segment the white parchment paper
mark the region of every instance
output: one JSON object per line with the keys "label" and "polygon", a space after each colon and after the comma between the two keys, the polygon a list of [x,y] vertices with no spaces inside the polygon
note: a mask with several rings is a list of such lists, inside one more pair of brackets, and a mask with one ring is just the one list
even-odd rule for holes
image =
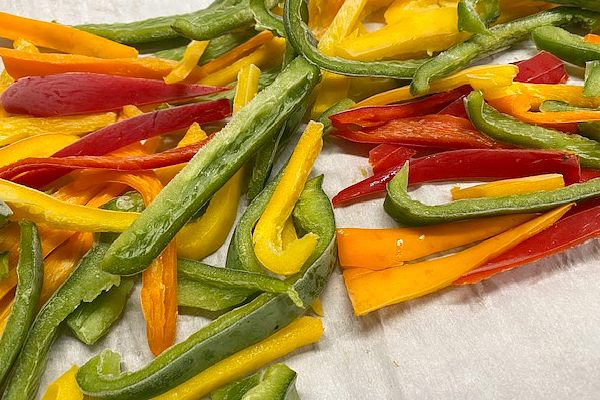
{"label": "white parchment paper", "polygon": [[[299,373],[298,388],[302,398],[314,400],[363,399],[591,399],[600,399],[600,267],[600,247],[598,241],[592,241],[578,248],[496,277],[474,286],[453,288],[410,302],[388,308],[359,319],[353,316],[339,271],[335,271],[323,297],[325,334],[321,342],[290,355],[284,361]],[[165,1],[152,0],[1,0],[0,10],[34,18],[69,23],[128,21],[156,16],[187,12],[204,7],[210,0]],[[40,396],[50,383],[73,364],[80,365],[106,347],[122,353],[125,368],[136,369],[152,359],[147,345],[138,291],[131,297],[124,316],[108,336],[92,347],[83,346],[64,328],[52,348],[42,381]],[[341,189],[364,178],[370,171],[365,156],[368,149],[328,139],[313,173],[325,175],[325,189],[331,197]],[[338,227],[387,227],[395,224],[382,210],[382,198],[335,210]],[[414,191],[414,195],[431,203],[449,200],[448,185],[426,185]],[[180,315],[177,340],[183,340],[207,322],[201,316]],[[528,44],[496,58],[494,62],[514,61],[535,54]],[[225,247],[208,260],[219,266],[225,259]]]}

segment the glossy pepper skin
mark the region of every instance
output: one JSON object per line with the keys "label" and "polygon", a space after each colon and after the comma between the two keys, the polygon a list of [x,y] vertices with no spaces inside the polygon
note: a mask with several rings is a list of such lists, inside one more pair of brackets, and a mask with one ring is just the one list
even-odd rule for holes
{"label": "glossy pepper skin", "polygon": [[469,32],[480,34],[485,34],[489,33],[488,26],[500,16],[500,5],[498,0],[460,0],[458,3],[458,19],[459,30]]}
{"label": "glossy pepper skin", "polygon": [[18,283],[11,312],[0,340],[0,384],[4,383],[26,339],[27,333],[35,317],[42,288],[43,274],[43,258],[41,252],[41,241],[35,225],[30,222],[24,221],[19,224],[20,228],[20,237],[19,258],[17,269]]}
{"label": "glossy pepper skin", "polygon": [[534,29],[548,25],[565,25],[575,23],[581,26],[585,29],[592,30],[600,25],[600,14],[590,11],[566,7],[560,7],[490,28],[490,34],[476,34],[466,41],[457,45],[450,49],[441,53],[418,68],[411,84],[411,94],[416,95],[423,95],[428,93],[432,81],[449,75],[463,68],[479,58],[496,53],[512,45],[525,39]]}
{"label": "glossy pepper skin", "polygon": [[563,60],[585,68],[586,62],[600,59],[600,45],[586,42],[583,37],[569,32],[559,27],[551,26],[545,26],[535,29],[532,33],[532,37],[538,49],[546,51],[551,53]]}
{"label": "glossy pepper skin", "polygon": [[446,204],[430,206],[412,199],[407,191],[409,167],[407,163],[388,185],[388,191],[384,205],[386,212],[400,223],[410,226],[428,225],[474,218],[517,213],[526,213],[546,211],[559,206],[600,196],[600,177],[584,183],[574,184],[567,187],[546,192],[539,192],[501,197],[457,200]]}
{"label": "glossy pepper skin", "polygon": [[589,168],[600,169],[600,143],[576,134],[566,135],[561,132],[525,123],[497,111],[485,103],[481,92],[472,92],[465,100],[466,109],[473,125],[487,136],[502,142],[524,147],[552,150],[560,150],[574,153],[579,157],[581,165]]}
{"label": "glossy pepper skin", "polygon": [[[277,78],[274,83],[259,93],[251,103],[234,115],[228,125],[213,138],[164,189],[143,213],[134,225],[114,242],[102,263],[103,270],[126,275],[137,273],[146,268],[153,259],[160,254],[166,245],[193,215],[249,158],[257,149],[276,133],[286,119],[306,98],[318,79],[318,70],[302,59],[297,57]],[[178,207],[173,210],[172,203],[177,201]],[[158,223],[162,229],[155,229]]]}
{"label": "glossy pepper skin", "polygon": [[418,67],[424,62],[418,60],[398,61],[385,61],[367,62],[347,60],[335,57],[327,56],[321,53],[314,44],[315,41],[313,36],[302,16],[302,9],[306,0],[286,0],[284,8],[284,26],[287,34],[286,37],[297,53],[303,55],[308,60],[320,68],[328,71],[343,75],[357,76],[388,77],[398,79],[410,79],[413,75]]}

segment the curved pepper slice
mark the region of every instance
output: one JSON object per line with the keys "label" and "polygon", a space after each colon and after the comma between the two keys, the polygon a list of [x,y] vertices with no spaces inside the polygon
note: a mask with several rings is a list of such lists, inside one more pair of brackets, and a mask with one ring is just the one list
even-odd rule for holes
{"label": "curved pepper slice", "polygon": [[20,240],[19,261],[17,267],[18,282],[14,300],[8,321],[0,339],[0,383],[4,383],[25,341],[27,334],[35,316],[42,287],[43,270],[40,237],[34,224],[27,222],[20,222]]}
{"label": "curved pepper slice", "polygon": [[469,32],[480,34],[488,34],[489,32],[487,27],[499,17],[501,12],[500,7],[499,0],[460,0],[458,3],[458,22],[459,30]]}
{"label": "curved pepper slice", "polygon": [[532,218],[532,216],[524,214],[495,217],[470,221],[462,221],[428,227],[414,228],[379,229],[341,228],[337,230],[338,254],[340,265],[343,269],[353,268],[362,268],[372,270],[379,270],[403,265],[405,261],[410,261],[462,246],[491,237],[516,226]]}
{"label": "curved pepper slice", "polygon": [[182,58],[179,63],[164,79],[165,83],[172,84],[182,81],[191,73],[198,63],[209,43],[208,41],[198,41],[192,40],[187,46]]}
{"label": "curved pepper slice", "polygon": [[84,397],[80,390],[76,380],[76,374],[78,370],[78,366],[74,365],[71,368],[50,384],[43,395],[42,400],[84,400]]}
{"label": "curved pepper slice", "polygon": [[462,189],[456,186],[451,189],[452,199],[454,200],[471,198],[490,197],[499,197],[541,191],[549,191],[561,188],[565,186],[563,177],[559,174],[547,174],[520,178],[516,178],[491,182],[478,185]]}
{"label": "curved pepper slice", "polygon": [[546,51],[551,53],[563,60],[581,67],[585,67],[586,62],[600,59],[600,45],[586,42],[583,37],[569,32],[559,27],[550,26],[546,26],[535,29],[531,35],[538,49]]}
{"label": "curved pepper slice", "polygon": [[291,275],[297,273],[314,251],[318,237],[313,233],[308,233],[303,237],[294,242],[289,243],[287,248],[283,248],[281,234],[285,223],[292,213],[294,206],[300,195],[316,159],[322,147],[322,139],[323,125],[312,121],[308,125],[285,168],[280,181],[255,228],[253,236],[254,250],[258,259],[269,271],[282,275]]}
{"label": "curved pepper slice", "polygon": [[57,134],[47,134],[45,135],[38,135],[23,139],[1,148],[0,149],[0,167],[4,167],[8,165],[27,158],[34,157],[47,157],[78,140],[78,137],[73,135]]}
{"label": "curved pepper slice", "polygon": [[570,209],[570,204],[554,210],[514,228],[491,238],[466,250],[441,258],[386,269],[379,271],[368,271],[357,268],[344,271],[344,279],[356,316],[362,316],[381,308],[420,297],[450,286],[452,282],[467,272],[476,268],[498,255],[513,248],[520,243],[549,227],[559,219]]}

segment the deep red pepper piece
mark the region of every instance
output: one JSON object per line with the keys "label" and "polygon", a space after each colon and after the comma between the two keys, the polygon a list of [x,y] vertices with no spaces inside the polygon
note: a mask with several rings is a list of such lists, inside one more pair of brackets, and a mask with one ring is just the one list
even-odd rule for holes
{"label": "deep red pepper piece", "polygon": [[169,85],[160,80],[108,75],[91,73],[79,73],[75,72],[44,76],[36,76],[21,78],[7,88],[0,99],[5,110],[14,114],[28,114],[39,117],[61,116],[101,112],[118,110],[126,105],[145,105],[187,99],[222,91],[228,89],[218,87],[186,84],[175,84]]}
{"label": "deep red pepper piece", "polygon": [[[409,184],[415,184],[438,181],[473,179],[501,179],[514,178],[551,173],[558,173],[562,174],[567,184],[579,182],[581,178],[579,160],[575,155],[553,151],[537,150],[502,149],[467,149],[433,154],[413,160],[410,165]],[[379,193],[385,192],[387,184],[404,164],[400,164],[357,183],[339,192],[333,199],[333,205],[337,206]]]}
{"label": "deep red pepper piece", "polygon": [[592,206],[583,204],[581,210],[575,210],[558,221],[550,227],[538,234],[522,242],[514,248],[487,263],[483,266],[468,273],[453,283],[456,285],[473,284],[497,274],[538,260],[566,250],[576,246],[590,239],[600,236],[600,201],[594,199]]}
{"label": "deep red pepper piece", "polygon": [[386,156],[380,159],[377,163],[372,166],[373,172],[375,174],[382,172],[388,169],[397,165],[401,165],[408,160],[414,157],[418,154],[417,150],[411,148],[405,147],[399,147],[390,153]]}
{"label": "deep red pepper piece", "polygon": [[[101,156],[138,141],[187,128],[195,122],[203,124],[220,120],[231,114],[231,108],[228,99],[223,99],[215,101],[191,104],[143,114],[136,117],[130,118],[108,126],[84,137],[54,154],[53,157],[81,156]],[[43,169],[30,172],[20,176],[15,182],[35,188],[41,188],[69,172],[69,169]]]}
{"label": "deep red pepper piece", "polygon": [[378,163],[384,158],[402,146],[391,144],[384,143],[379,145],[378,145],[369,151],[368,157],[369,159],[369,165],[373,166]]}

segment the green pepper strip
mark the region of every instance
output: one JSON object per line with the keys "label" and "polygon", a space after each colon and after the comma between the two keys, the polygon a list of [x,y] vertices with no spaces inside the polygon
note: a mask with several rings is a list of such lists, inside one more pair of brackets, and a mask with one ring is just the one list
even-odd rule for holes
{"label": "green pepper strip", "polygon": [[441,53],[424,64],[415,72],[411,86],[411,93],[416,96],[424,95],[428,93],[431,81],[450,75],[460,70],[476,60],[499,52],[525,39],[536,28],[549,25],[566,25],[574,23],[579,24],[588,29],[592,30],[600,24],[600,14],[576,8],[559,7],[490,28],[490,34],[475,34],[469,39]]}
{"label": "green pepper strip", "polygon": [[24,344],[28,332],[37,310],[37,305],[41,291],[43,279],[43,269],[40,237],[34,224],[23,220],[20,224],[20,242],[19,261],[17,267],[17,273],[18,281],[13,306],[4,331],[0,340],[0,386],[4,383],[11,368]]}
{"label": "green pepper strip", "polygon": [[9,217],[11,217],[13,213],[12,212],[10,208],[4,202],[0,200],[0,228],[5,225],[8,221]]}
{"label": "green pepper strip", "polygon": [[291,114],[303,103],[318,79],[319,71],[301,58],[296,58],[278,76],[273,83],[258,94],[254,100],[232,117],[230,122],[179,172],[131,226],[115,240],[102,263],[102,267],[105,271],[122,275],[130,275],[140,272],[152,262],[185,224],[238,169],[265,143],[276,133]]}
{"label": "green pepper strip", "polygon": [[150,42],[162,41],[177,38],[179,37],[178,33],[171,28],[171,24],[178,18],[186,18],[196,21],[212,21],[213,15],[219,15],[222,10],[228,10],[242,1],[240,0],[216,0],[211,5],[204,9],[187,14],[155,18],[139,21],[127,23],[101,24],[88,24],[75,26],[77,28],[124,44],[135,45]]}
{"label": "green pepper strip", "polygon": [[600,45],[586,42],[582,36],[573,34],[561,28],[553,26],[546,26],[535,29],[531,35],[538,49],[548,51],[563,60],[582,67],[586,67],[586,62],[600,59]]}
{"label": "green pepper strip", "polygon": [[260,383],[244,394],[241,400],[263,400],[267,399],[290,400],[297,400],[299,397],[295,384],[296,384],[297,373],[283,364],[275,364],[266,368],[263,375]]}
{"label": "green pepper strip", "polygon": [[332,123],[330,119],[331,116],[338,113],[349,109],[353,107],[356,103],[352,100],[348,98],[346,98],[339,101],[326,110],[317,118],[316,122],[322,123],[324,127],[324,133],[327,133],[332,127]]}
{"label": "green pepper strip", "polygon": [[549,2],[560,4],[570,5],[596,11],[600,11],[600,2],[599,4],[597,0],[550,0]]}
{"label": "green pepper strip", "polygon": [[[545,101],[540,105],[539,110],[543,112],[575,112],[585,110],[590,110],[587,108],[573,106],[564,102],[556,101],[550,100],[552,101]],[[600,142],[600,122],[582,122],[578,124],[578,133],[581,135],[593,140]]]}
{"label": "green pepper strip", "polygon": [[576,134],[567,135],[562,132],[524,123],[510,116],[501,113],[485,103],[481,92],[473,92],[465,99],[465,106],[470,119],[474,126],[481,132],[495,140],[516,145],[520,147],[565,151],[577,154],[582,166],[596,169],[600,169],[600,143]]}
{"label": "green pepper strip", "polygon": [[67,318],[66,322],[73,333],[79,340],[88,345],[92,345],[107,334],[113,325],[120,317],[124,309],[135,282],[134,277],[122,277],[119,285],[111,288],[97,297],[91,302],[87,302],[81,303],[77,309]]}
{"label": "green pepper strip", "polygon": [[583,95],[587,97],[596,97],[600,96],[600,53],[598,59],[587,63],[586,68],[586,75],[584,88]]}
{"label": "green pepper strip", "polygon": [[[77,375],[77,380],[84,393],[93,397],[102,399],[137,400],[150,398],[166,391],[184,382],[215,363],[267,337],[277,330],[287,325],[305,311],[294,304],[287,294],[276,295],[267,293],[259,296],[249,303],[225,314],[193,334],[186,340],[168,349],[140,370],[124,373],[120,373],[120,355],[106,350],[81,367]],[[335,264],[335,226],[332,207],[328,200],[327,210],[323,212],[323,198],[328,199],[320,187],[306,192],[304,209],[309,209],[320,217],[320,238],[325,245],[319,244],[313,257],[314,261],[295,282],[294,286],[304,305],[312,304],[319,296],[324,288]],[[302,220],[312,220],[313,216],[307,215]],[[328,218],[321,218],[326,214]]]}
{"label": "green pepper strip", "polygon": [[488,26],[498,18],[501,12],[499,2],[498,0],[460,0],[458,4],[458,26],[460,31],[470,32],[480,34],[489,34]]}
{"label": "green pepper strip", "polygon": [[538,212],[546,211],[559,206],[595,197],[600,196],[600,178],[593,179],[585,183],[575,184],[559,189],[551,191],[542,191],[525,194],[497,197],[457,200],[447,204],[431,206],[412,199],[407,192],[409,168],[407,162],[404,166],[388,185],[387,194],[384,204],[384,208],[389,215],[402,224],[413,226],[430,225],[468,219],[508,214]]}
{"label": "green pepper strip", "polygon": [[326,56],[319,51],[315,44],[315,39],[302,16],[306,0],[286,0],[284,8],[284,26],[287,34],[286,37],[295,49],[297,53],[301,54],[312,63],[325,70],[343,75],[358,76],[385,77],[399,79],[411,79],[418,67],[424,63],[424,60],[390,61],[374,61],[366,62],[346,60],[341,58]]}
{"label": "green pepper strip", "polygon": [[[75,270],[57,291],[50,298],[41,309],[33,323],[17,360],[3,396],[2,400],[14,400],[35,399],[41,375],[44,371],[48,353],[57,333],[61,323],[83,302],[91,302],[101,293],[120,283],[120,277],[106,273],[99,268],[100,262],[109,246],[107,242],[114,238],[115,234],[100,234],[93,248],[84,256]],[[136,198],[128,195],[124,195],[108,203],[102,208],[123,211],[136,211],[141,210],[140,204]]]}
{"label": "green pepper strip", "polygon": [[261,382],[262,374],[260,371],[253,374],[228,384],[212,392],[210,395],[210,400],[242,400],[244,395],[251,389],[256,386]]}
{"label": "green pepper strip", "polygon": [[221,311],[241,304],[246,301],[248,297],[254,293],[252,290],[242,289],[222,288],[206,284],[207,283],[192,280],[178,276],[178,286],[177,290],[178,304],[181,307],[189,307],[214,312]]}
{"label": "green pepper strip", "polygon": [[258,30],[268,30],[273,32],[282,37],[286,37],[286,34],[282,19],[271,12],[267,5],[265,0],[250,0],[249,5],[252,13],[256,22],[255,27]]}

